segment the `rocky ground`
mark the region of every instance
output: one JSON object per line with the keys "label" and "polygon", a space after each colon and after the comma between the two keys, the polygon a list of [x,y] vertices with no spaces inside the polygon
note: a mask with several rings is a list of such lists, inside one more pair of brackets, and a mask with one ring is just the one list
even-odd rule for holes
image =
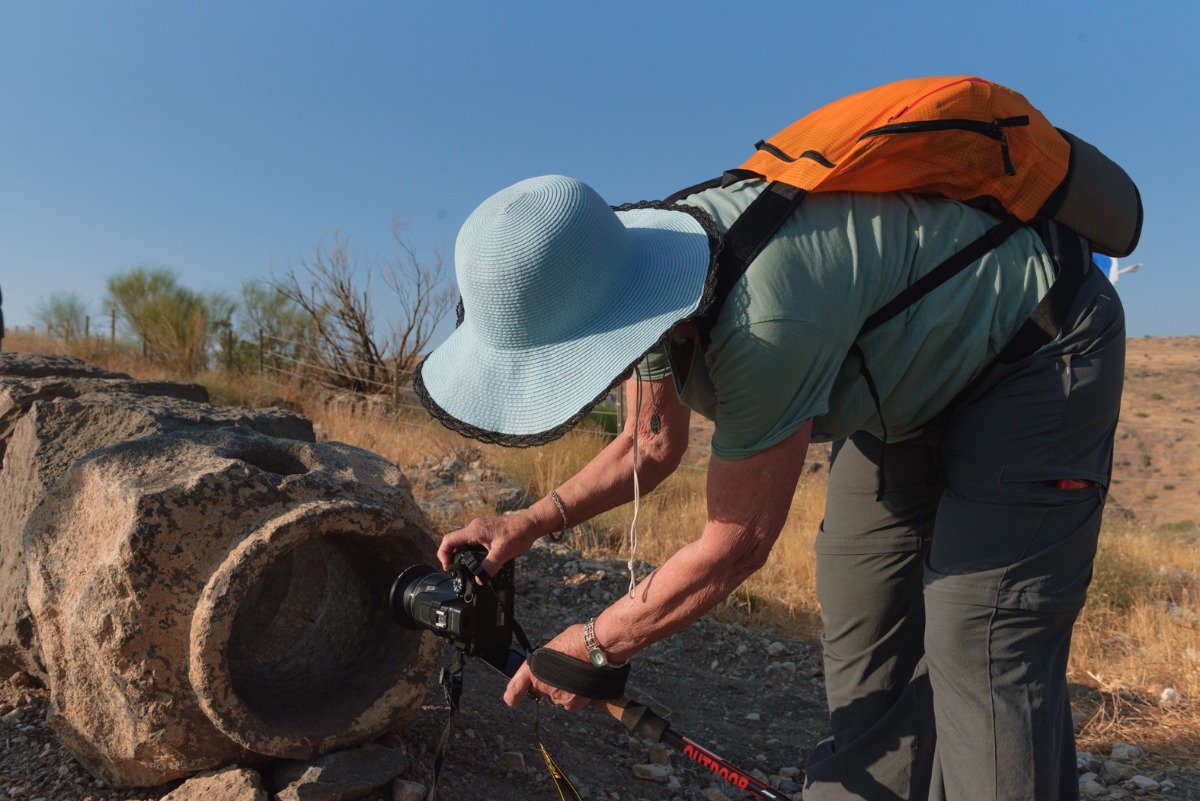
{"label": "rocky ground", "polygon": [[[668,715],[675,729],[797,798],[804,755],[824,735],[825,715],[818,643],[704,620],[637,658],[628,693]],[[1119,457],[1135,479],[1114,490],[1117,507],[1161,507],[1187,521],[1198,520],[1200,497],[1193,485],[1180,482],[1154,490],[1149,477],[1196,476],[1200,450],[1189,446],[1196,424],[1197,339],[1146,341],[1143,348],[1132,347],[1126,396],[1128,436],[1122,430]],[[711,801],[742,798],[744,794],[673,751],[630,735],[612,718],[594,709],[573,714],[542,707],[536,725],[548,749],[588,801],[668,800]],[[449,752],[438,787],[437,798],[505,801],[558,799],[537,745],[533,704],[510,710],[500,701],[505,680],[475,659],[468,662],[462,706],[452,721]],[[162,801],[179,801],[188,784],[133,790],[112,790],[88,775],[45,724],[49,693],[20,674],[0,686],[0,801]],[[535,640],[552,636],[568,623],[586,620],[628,586],[623,563],[586,561],[566,544],[538,546],[522,559],[516,615]],[[1175,765],[1139,744],[1110,743],[1080,758],[1081,788],[1088,798],[1200,801],[1200,764]],[[307,799],[364,797],[368,801],[416,801],[431,784],[434,754],[449,715],[435,676],[419,716],[409,727],[381,738],[381,744],[404,758],[398,777],[337,795],[290,795]],[[268,766],[258,766],[262,783],[274,794],[286,781]],[[255,797],[210,792],[191,795],[210,801]],[[446,487],[460,487],[461,473],[450,471]]]}
{"label": "rocky ground", "polygon": [[[637,658],[628,693],[666,714],[677,731],[798,798],[804,754],[824,733],[823,689],[818,643],[783,639],[768,631],[752,632],[736,625],[703,621]],[[535,715],[541,739],[586,800],[680,799],[711,801],[743,798],[738,790],[670,749],[629,735],[616,720],[593,708],[574,714],[543,706]],[[505,680],[477,659],[468,660],[461,710],[452,719],[450,746],[436,796],[443,799],[514,800],[558,798],[536,744],[534,705],[527,702],[512,711],[500,701]],[[45,725],[47,693],[18,675],[0,691],[0,799],[59,801],[158,801],[179,785],[130,791],[108,789],[87,774]],[[589,562],[565,544],[538,546],[522,559],[516,615],[534,641],[554,635],[565,623],[587,620],[627,587],[628,577],[622,562]],[[1200,776],[1188,767],[1168,766],[1131,744],[1091,757],[1081,756],[1081,786],[1094,797],[1116,799],[1140,797],[1200,801]],[[400,777],[362,795],[322,796],[328,798],[364,797],[372,801],[411,801],[431,782],[434,754],[449,715],[435,677],[420,716],[410,727],[383,737],[380,743],[406,756]],[[271,791],[281,789],[269,770],[263,769],[264,782]],[[210,793],[206,801],[223,801]]]}

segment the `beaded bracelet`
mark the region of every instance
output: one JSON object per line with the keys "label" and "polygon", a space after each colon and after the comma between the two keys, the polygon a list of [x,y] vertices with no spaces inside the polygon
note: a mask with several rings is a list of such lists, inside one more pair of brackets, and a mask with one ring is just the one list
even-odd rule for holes
{"label": "beaded bracelet", "polygon": [[555,490],[551,489],[549,496],[555,504],[562,518],[563,525],[560,531],[547,535],[552,542],[560,542],[567,533],[569,527],[568,520],[563,503]]}

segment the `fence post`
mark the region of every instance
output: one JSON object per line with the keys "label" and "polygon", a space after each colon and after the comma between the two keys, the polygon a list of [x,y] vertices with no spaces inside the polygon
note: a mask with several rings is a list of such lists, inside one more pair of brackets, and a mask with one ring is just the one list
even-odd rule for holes
{"label": "fence post", "polygon": [[399,408],[400,386],[400,373],[399,362],[394,362],[392,377],[392,406],[393,412]]}
{"label": "fence post", "polygon": [[262,328],[260,327],[258,331],[258,372],[261,377],[264,371],[264,333]]}
{"label": "fence post", "polygon": [[115,335],[117,311],[114,306],[111,311],[110,343],[110,348],[115,351]]}
{"label": "fence post", "polygon": [[85,316],[85,338],[84,336],[85,345],[90,344],[90,315]]}

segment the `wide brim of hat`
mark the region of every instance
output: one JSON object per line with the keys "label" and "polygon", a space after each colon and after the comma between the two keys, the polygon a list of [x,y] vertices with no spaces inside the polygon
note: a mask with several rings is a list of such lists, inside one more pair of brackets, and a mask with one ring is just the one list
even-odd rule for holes
{"label": "wide brim of hat", "polygon": [[633,242],[623,288],[600,319],[581,320],[568,339],[527,348],[497,348],[475,332],[468,308],[465,321],[418,366],[413,386],[426,407],[447,426],[473,438],[515,446],[536,445],[561,436],[587,414],[615,382],[676,323],[697,312],[703,300],[713,258],[709,235],[691,213],[660,208],[638,208],[616,212]]}

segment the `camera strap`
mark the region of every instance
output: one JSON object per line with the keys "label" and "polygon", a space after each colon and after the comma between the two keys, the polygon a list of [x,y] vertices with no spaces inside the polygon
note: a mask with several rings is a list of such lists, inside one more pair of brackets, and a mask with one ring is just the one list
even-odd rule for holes
{"label": "camera strap", "polygon": [[454,654],[450,665],[442,669],[439,679],[449,710],[447,720],[438,746],[434,754],[433,773],[430,787],[425,801],[434,801],[437,785],[448,748],[451,728],[451,719],[459,707],[463,688],[463,670],[465,666],[462,650],[453,647]]}
{"label": "camera strap", "polygon": [[[453,714],[459,710],[463,688],[463,678],[465,665],[464,652],[458,648],[453,648],[452,663],[442,669],[439,679],[448,708],[447,721],[434,756],[433,775],[425,801],[435,801],[437,783],[440,777],[448,749]],[[536,701],[534,711],[534,735],[546,766],[562,801],[582,801],[581,797],[567,776],[550,753],[541,736],[539,722],[541,703]],[[514,617],[511,621],[514,636],[527,658],[535,652],[525,632]],[[481,570],[478,574],[483,586],[495,594],[490,576]]]}

